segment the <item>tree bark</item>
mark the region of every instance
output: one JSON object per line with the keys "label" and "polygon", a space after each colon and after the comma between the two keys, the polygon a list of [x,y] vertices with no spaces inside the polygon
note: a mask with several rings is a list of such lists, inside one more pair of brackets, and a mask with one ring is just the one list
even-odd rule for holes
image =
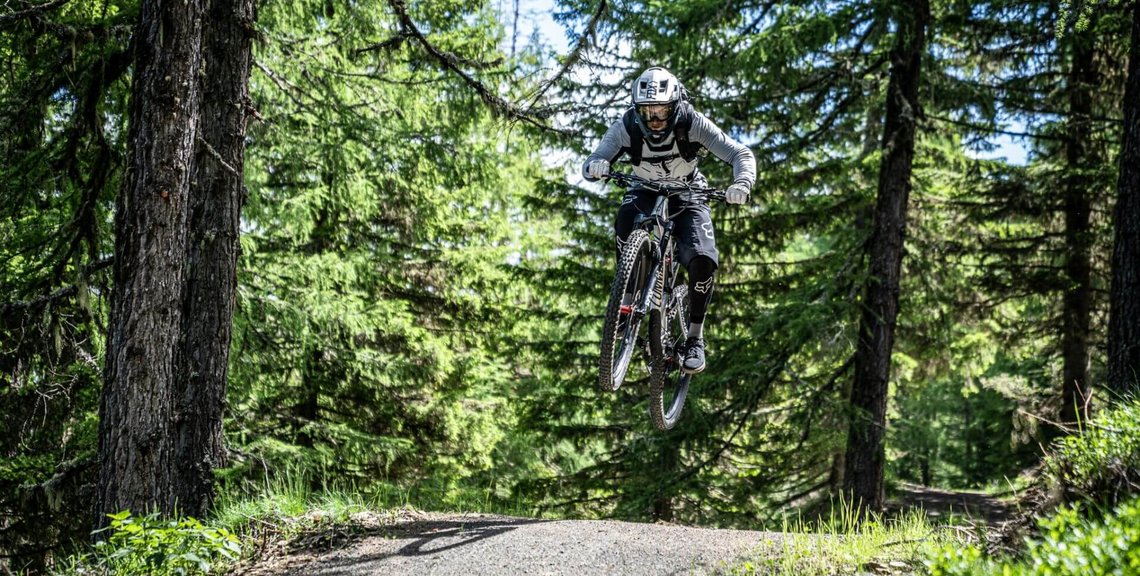
{"label": "tree bark", "polygon": [[1108,334],[1108,384],[1110,389],[1119,395],[1140,393],[1140,2],[1132,2],[1131,42],[1126,89],[1123,104],[1124,121],[1116,206],[1114,216],[1114,247],[1112,259],[1113,272],[1110,291],[1110,316]]}
{"label": "tree bark", "polygon": [[657,456],[658,464],[656,468],[659,473],[656,491],[653,498],[652,517],[654,521],[673,522],[675,515],[675,509],[674,496],[666,491],[666,486],[663,480],[667,478],[676,478],[680,472],[680,453],[681,443],[678,439],[670,442],[660,442]]}
{"label": "tree bark", "polygon": [[915,143],[916,118],[919,113],[918,93],[921,57],[924,47],[926,22],[930,19],[928,0],[911,0],[902,4],[898,20],[898,31],[892,53],[882,148],[882,156],[870,249],[869,277],[864,287],[862,315],[858,342],[854,358],[854,375],[844,477],[844,492],[849,501],[862,510],[882,510],[884,503],[885,432],[887,396],[894,331],[898,308],[903,246]]}
{"label": "tree bark", "polygon": [[244,199],[243,176],[245,133],[250,107],[248,88],[255,9],[252,0],[213,0],[207,12],[203,48],[206,73],[202,79],[202,111],[194,175],[191,183],[190,234],[187,255],[188,276],[183,311],[184,342],[177,401],[175,406],[176,438],[177,496],[182,513],[201,518],[210,508],[213,498],[213,470],[224,463],[222,426],[237,279],[236,273],[239,250],[240,212]]}
{"label": "tree bark", "polygon": [[154,510],[169,514],[175,511],[175,468],[172,461],[172,407],[180,341],[191,178],[200,102],[197,76],[201,66],[202,4],[197,0],[174,2],[143,0],[136,35],[135,65],[131,99],[127,171],[115,211],[116,242],[110,331],[100,411],[99,438],[100,473],[96,499],[96,525],[106,524],[106,514],[128,509],[138,514]]}
{"label": "tree bark", "polygon": [[[1064,193],[1065,235],[1068,257],[1065,265],[1066,287],[1063,297],[1062,326],[1063,379],[1059,420],[1069,428],[1088,418],[1087,408],[1090,389],[1088,378],[1090,356],[1089,338],[1093,291],[1091,274],[1092,250],[1090,179],[1084,172],[1092,163],[1089,149],[1093,95],[1092,91],[1098,84],[1091,38],[1073,34],[1073,56],[1068,77],[1069,116],[1067,121],[1066,148],[1067,173],[1063,181]],[[1053,430],[1055,436],[1061,430]]]}

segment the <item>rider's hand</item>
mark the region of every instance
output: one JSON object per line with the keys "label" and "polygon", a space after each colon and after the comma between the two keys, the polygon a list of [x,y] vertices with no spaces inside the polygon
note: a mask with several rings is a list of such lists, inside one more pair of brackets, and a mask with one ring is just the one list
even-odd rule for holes
{"label": "rider's hand", "polygon": [[728,204],[743,204],[748,201],[750,194],[750,188],[745,184],[737,183],[727,187],[725,195],[725,199]]}
{"label": "rider's hand", "polygon": [[587,176],[592,179],[599,179],[604,177],[609,174],[610,168],[610,163],[605,160],[594,160],[587,165]]}

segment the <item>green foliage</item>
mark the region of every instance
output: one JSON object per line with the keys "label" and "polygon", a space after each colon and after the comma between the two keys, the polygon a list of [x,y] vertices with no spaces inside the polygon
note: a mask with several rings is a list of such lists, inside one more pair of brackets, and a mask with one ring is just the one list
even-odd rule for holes
{"label": "green foliage", "polygon": [[988,575],[1017,576],[1023,575],[1080,576],[1091,574],[1131,574],[1140,568],[1140,498],[1133,497],[1102,517],[1093,510],[1092,518],[1080,504],[1063,507],[1050,517],[1042,519],[1038,524],[1042,536],[1029,540],[1021,558],[1008,560],[988,558],[977,546],[954,542],[938,547],[929,553],[926,565],[932,576],[984,576]]}
{"label": "green foliage", "polygon": [[1081,433],[1060,439],[1045,461],[1045,468],[1052,482],[1067,500],[1083,501],[1094,505],[1113,506],[1129,494],[1137,492],[1140,481],[1140,401],[1128,400],[1120,403],[1085,424]]}
{"label": "green foliage", "polygon": [[[546,195],[534,186],[545,174],[538,145],[524,128],[496,117],[466,84],[410,40],[378,45],[398,37],[400,26],[387,6],[370,10],[324,3],[271,2],[260,9],[259,22],[269,33],[257,56],[262,66],[251,80],[251,95],[268,122],[251,127],[246,170],[251,195],[245,209],[230,396],[234,410],[227,434],[245,453],[225,475],[257,485],[264,472],[299,471],[318,486],[447,484],[457,492],[487,483],[485,476],[517,476],[513,462],[497,461],[514,423],[509,404],[516,341],[525,311],[517,303],[537,300],[533,288],[511,275],[514,261],[539,259],[558,231],[543,215],[524,209],[529,197]],[[498,49],[501,30],[487,5],[428,2],[408,7],[435,47],[481,64],[476,77],[492,86],[512,70]],[[513,97],[528,88],[522,83],[502,90],[502,97]]]}
{"label": "green foliage", "polygon": [[1137,481],[1140,476],[1140,401],[1128,400],[1087,422],[1080,433],[1059,440],[1045,462],[1047,490],[1061,496],[1062,505],[1038,521],[1036,536],[1027,539],[1025,550],[1016,558],[989,557],[976,546],[949,545],[930,551],[928,565],[933,575],[1000,574],[1004,575],[1039,574],[1065,575],[1131,573],[1140,567],[1140,492]]}
{"label": "green foliage", "polygon": [[1037,396],[1029,391],[1024,377],[1012,376],[1005,372],[1019,370],[1010,361],[1000,357],[981,374],[962,383],[956,379],[964,370],[951,371],[944,376],[930,375],[916,382],[906,373],[913,360],[896,353],[895,362],[901,369],[890,433],[890,469],[898,479],[925,485],[943,485],[980,488],[1004,477],[1014,477],[1039,459],[1039,450],[1035,442],[1035,421],[1020,411],[1033,406]]}
{"label": "green foliage", "polygon": [[128,90],[126,49],[137,13],[136,2],[77,1],[64,3],[53,10],[6,10],[0,41],[0,58],[5,64],[0,73],[0,414],[0,454],[0,515],[6,519],[0,532],[0,556],[12,557],[11,567],[42,568],[43,549],[85,536],[90,502],[84,488],[96,448],[97,419],[108,299],[111,289],[112,209],[125,147],[125,130],[121,130]]}
{"label": "green foliage", "polygon": [[233,533],[223,528],[211,528],[192,518],[178,519],[164,519],[155,514],[136,517],[128,511],[110,515],[110,525],[99,532],[109,532],[109,536],[97,543],[94,552],[81,558],[64,573],[81,574],[130,574],[175,575],[223,573],[229,565],[240,557],[242,549],[241,540]]}

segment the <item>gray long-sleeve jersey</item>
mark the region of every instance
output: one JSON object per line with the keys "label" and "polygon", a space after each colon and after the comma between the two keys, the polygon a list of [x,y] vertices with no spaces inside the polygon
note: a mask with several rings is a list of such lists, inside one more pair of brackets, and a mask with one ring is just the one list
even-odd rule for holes
{"label": "gray long-sleeve jersey", "polygon": [[[698,143],[718,158],[732,165],[734,183],[746,184],[751,190],[756,178],[755,158],[750,149],[730,138],[708,118],[694,110],[688,136],[689,142]],[[698,186],[708,185],[698,168],[699,156],[689,161],[682,157],[674,134],[669,134],[661,145],[650,145],[648,138],[643,138],[641,163],[631,169],[634,175],[650,180],[677,179],[690,180]],[[622,120],[618,119],[609,128],[599,144],[585,162],[582,168],[582,175],[588,180],[587,168],[593,160],[604,160],[614,163],[631,144],[631,139]]]}

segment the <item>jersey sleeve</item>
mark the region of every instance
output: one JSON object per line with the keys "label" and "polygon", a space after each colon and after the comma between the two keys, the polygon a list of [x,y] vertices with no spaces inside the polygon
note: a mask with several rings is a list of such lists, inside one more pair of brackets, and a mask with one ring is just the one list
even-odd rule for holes
{"label": "jersey sleeve", "polygon": [[593,160],[605,160],[613,164],[622,153],[624,148],[629,147],[630,139],[620,118],[611,125],[593,152],[586,160],[581,169],[582,174],[587,180],[594,181],[587,174],[587,168]]}
{"label": "jersey sleeve", "polygon": [[690,140],[699,143],[721,160],[732,165],[733,171],[734,183],[746,184],[750,188],[754,185],[756,178],[756,168],[755,157],[749,148],[729,137],[717,126],[710,120],[702,114],[694,111],[692,126],[690,130]]}

